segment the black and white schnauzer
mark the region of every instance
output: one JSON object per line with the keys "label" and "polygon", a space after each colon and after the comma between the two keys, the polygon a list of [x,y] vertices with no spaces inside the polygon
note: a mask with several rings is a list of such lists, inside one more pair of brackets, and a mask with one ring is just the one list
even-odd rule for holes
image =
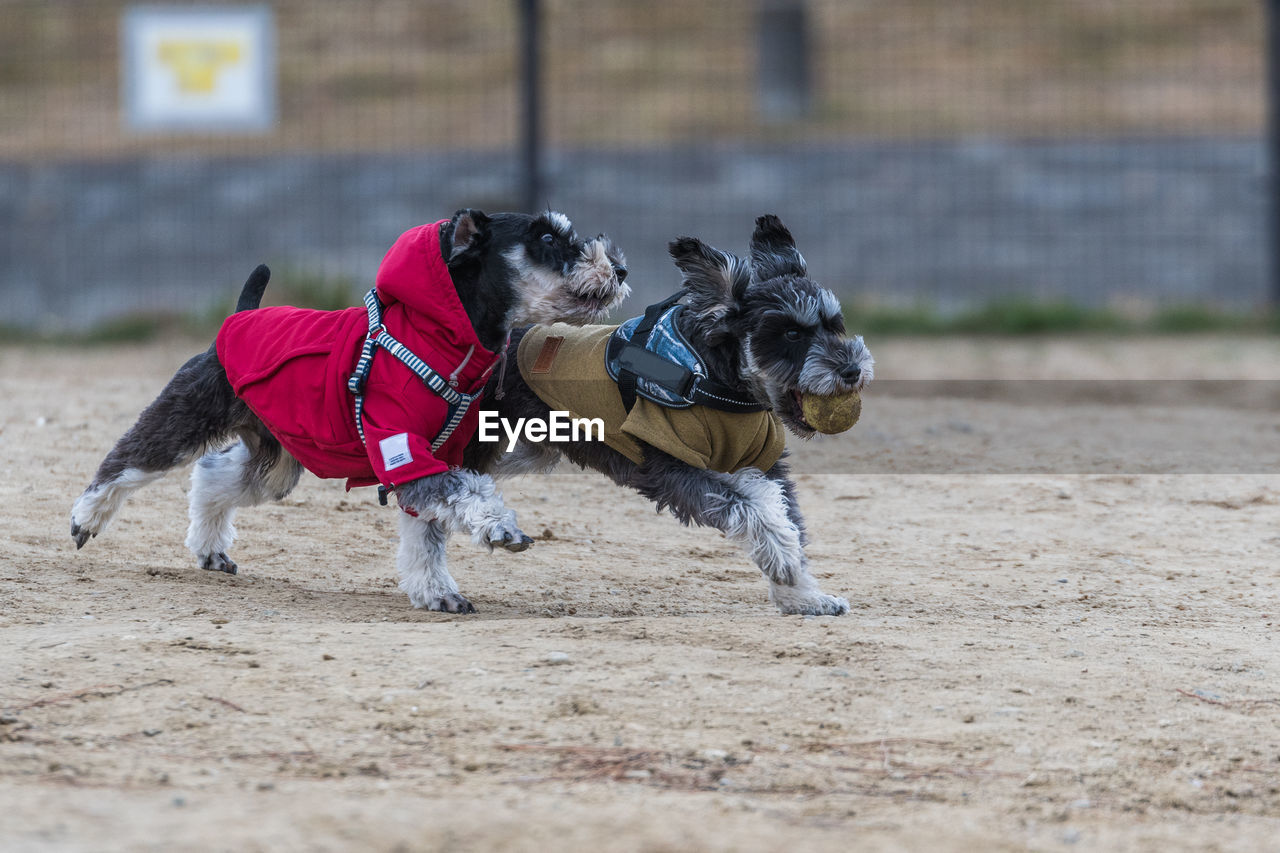
{"label": "black and white schnauzer", "polygon": [[[807,277],[806,264],[789,231],[775,215],[757,219],[749,260],[716,249],[692,237],[681,237],[669,245],[670,254],[684,275],[684,309],[673,322],[703,360],[709,377],[734,394],[771,410],[794,436],[809,440],[815,432],[802,413],[803,394],[832,395],[862,389],[873,377],[873,358],[860,337],[847,336],[839,302],[831,292]],[[783,614],[841,615],[850,609],[846,599],[823,593],[810,573],[805,552],[806,530],[784,455],[765,470],[746,466],[729,474],[698,467],[643,442],[641,464],[601,442],[582,441],[536,443],[521,439],[510,453],[499,453],[499,445],[472,440],[467,449],[466,467],[500,477],[549,471],[563,455],[581,467],[599,470],[616,483],[633,488],[684,523],[714,527],[745,548],[770,584],[770,598]],[[520,370],[509,369],[492,381],[486,404],[512,424],[520,418],[547,418],[550,408],[531,388]],[[530,329],[517,329],[513,334],[512,350]]]}
{"label": "black and white schnauzer", "polygon": [[[303,466],[232,387],[216,345],[185,363],[101,463],[93,479],[71,509],[71,533],[78,549],[102,532],[132,492],[195,459],[189,500],[190,523],[186,543],[204,569],[235,573],[238,566],[226,555],[236,535],[232,523],[236,508],[284,498],[297,484]],[[604,235],[585,241],[577,236],[569,219],[560,213],[487,215],[477,210],[459,210],[451,220],[438,222],[439,270],[456,297],[448,297],[458,317],[472,328],[454,337],[475,341],[492,353],[503,352],[513,323],[568,321],[578,323],[598,321],[628,294],[624,259]],[[514,512],[505,507],[489,475],[454,468],[393,485],[400,508],[399,584],[416,607],[457,612],[473,610],[446,569],[445,545],[448,534],[464,530],[479,544],[519,551],[533,542],[517,526]],[[233,319],[255,312],[270,273],[260,266],[246,283]],[[398,364],[386,353],[371,361],[371,381]],[[289,408],[321,407],[319,399],[281,400]],[[344,387],[324,389],[325,398],[349,398]],[[493,364],[482,374],[473,367],[467,376],[487,378]],[[438,242],[434,231],[423,240]]]}

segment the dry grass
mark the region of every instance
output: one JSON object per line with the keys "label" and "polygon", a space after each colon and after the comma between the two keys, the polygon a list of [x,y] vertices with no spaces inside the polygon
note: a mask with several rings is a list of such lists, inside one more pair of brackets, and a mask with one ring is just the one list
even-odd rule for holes
{"label": "dry grass", "polygon": [[[1250,0],[1171,0],[1119,3],[1097,0],[982,0],[961,4],[937,0],[812,0],[816,110],[808,120],[763,126],[754,108],[754,1],[636,3],[546,0],[547,133],[556,144],[638,146],[723,138],[812,139],[990,134],[1022,136],[1133,133],[1256,133],[1263,124],[1262,4]],[[119,117],[118,26],[123,0],[87,2],[0,0],[0,158],[100,157],[142,152],[254,153],[266,150],[338,151],[510,146],[518,128],[516,3],[504,0],[432,3],[280,0],[274,4],[278,33],[280,122],[269,136],[138,137],[124,130]]]}

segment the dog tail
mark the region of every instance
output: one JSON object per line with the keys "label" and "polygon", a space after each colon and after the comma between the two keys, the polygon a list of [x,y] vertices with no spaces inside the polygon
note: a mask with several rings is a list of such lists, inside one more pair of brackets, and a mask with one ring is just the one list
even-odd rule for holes
{"label": "dog tail", "polygon": [[249,276],[244,285],[235,308],[235,312],[255,309],[259,307],[264,292],[270,278],[270,269],[264,264],[259,264]]}

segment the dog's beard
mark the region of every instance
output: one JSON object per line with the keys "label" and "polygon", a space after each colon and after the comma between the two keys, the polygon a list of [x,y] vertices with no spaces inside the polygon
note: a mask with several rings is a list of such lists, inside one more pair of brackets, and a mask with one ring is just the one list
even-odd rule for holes
{"label": "dog's beard", "polygon": [[567,294],[572,303],[578,308],[578,322],[582,324],[598,323],[602,320],[631,293],[631,287],[619,281],[614,263],[603,240],[597,239],[587,242],[571,276]]}
{"label": "dog's beard", "polygon": [[[847,340],[814,344],[808,353],[795,384],[797,392],[821,395],[832,395],[862,390],[873,377],[874,360],[860,337]],[[840,371],[851,362],[859,366],[859,378],[852,384],[840,376]]]}
{"label": "dog's beard", "polygon": [[[752,349],[752,338],[748,334],[743,345],[743,382],[757,401],[768,404],[793,434],[802,439],[810,439],[818,432],[804,420],[803,399],[806,394],[830,395],[862,390],[873,378],[874,360],[860,337],[834,342],[817,343],[811,347],[799,369],[790,363],[766,365],[757,360]],[[860,365],[859,379],[851,384],[839,376],[839,370],[851,360]]]}
{"label": "dog's beard", "polygon": [[516,323],[546,323],[563,322],[575,325],[584,325],[602,322],[612,310],[630,294],[630,287],[618,281],[616,272],[603,242],[598,239],[587,242],[566,278],[529,261],[522,247],[512,250],[507,257],[516,269],[525,285],[523,302],[517,310]]}

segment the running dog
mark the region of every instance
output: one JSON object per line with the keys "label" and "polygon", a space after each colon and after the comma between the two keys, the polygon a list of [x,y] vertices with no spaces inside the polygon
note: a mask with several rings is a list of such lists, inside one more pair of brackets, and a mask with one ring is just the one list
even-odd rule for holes
{"label": "running dog", "polygon": [[257,307],[270,274],[264,266],[255,270],[211,349],[188,360],[112,449],[71,511],[71,534],[78,549],[103,531],[131,492],[194,460],[186,544],[204,569],[236,574],[237,567],[227,554],[235,535],[232,523],[236,508],[284,498],[296,485],[304,467],[321,477],[347,479],[347,487],[381,484],[382,495],[394,493],[400,508],[399,582],[414,606],[459,613],[473,610],[447,571],[444,546],[448,533],[466,531],[479,544],[521,552],[531,544],[487,476],[457,468],[474,427],[478,409],[472,405],[505,353],[513,322],[599,319],[627,294],[624,262],[605,237],[580,240],[567,216],[552,211],[538,216],[461,209],[452,218],[409,230],[389,249],[364,307],[335,311]]}
{"label": "running dog", "polygon": [[[547,418],[551,409],[604,420],[604,441],[533,442],[521,438],[510,453],[500,453],[500,445],[472,439],[464,455],[464,466],[500,477],[549,471],[562,457],[638,491],[684,523],[714,527],[745,548],[767,579],[770,599],[785,614],[841,615],[850,609],[846,599],[823,593],[808,569],[805,525],[788,471],[781,426],[803,440],[815,435],[803,412],[803,395],[834,395],[862,389],[873,377],[873,358],[860,337],[848,337],[837,297],[811,279],[792,236],[776,216],[757,219],[749,260],[718,250],[692,237],[681,237],[669,245],[670,255],[684,276],[684,293],[620,327],[599,326],[575,329],[562,325],[516,329],[511,344],[518,349],[517,369],[506,369],[493,381],[484,405],[509,422]],[[631,337],[647,324],[647,346],[667,363],[653,368],[657,373],[674,371],[685,383],[676,393],[628,373],[616,340]],[[684,363],[684,373],[670,365]]]}

